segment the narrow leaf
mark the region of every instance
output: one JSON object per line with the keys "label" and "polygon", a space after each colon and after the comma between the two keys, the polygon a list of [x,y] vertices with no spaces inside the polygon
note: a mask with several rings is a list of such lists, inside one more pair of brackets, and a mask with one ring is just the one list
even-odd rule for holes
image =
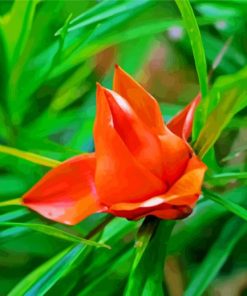
{"label": "narrow leaf", "polygon": [[10,14],[3,17],[0,22],[4,33],[9,55],[10,65],[14,65],[22,52],[27,40],[30,33],[35,10],[38,0],[33,0],[29,1],[14,1]]}
{"label": "narrow leaf", "polygon": [[203,190],[204,196],[216,202],[224,207],[228,210],[246,221],[247,221],[247,211],[246,209],[231,201],[224,199],[218,195],[208,190],[204,189]]}
{"label": "narrow leaf", "polygon": [[209,96],[209,100],[213,100],[216,106],[213,110],[209,110],[210,114],[207,119],[201,131],[197,140],[194,145],[194,148],[197,152],[200,157],[204,157],[211,147],[212,147],[219,137],[221,133],[233,117],[233,116],[247,105],[247,88],[246,83],[247,73],[247,69],[246,67],[234,75],[223,76],[218,79],[213,87],[210,91]]}
{"label": "narrow leaf", "polygon": [[4,214],[0,215],[0,222],[3,222],[16,219],[17,218],[19,218],[27,215],[30,212],[26,209],[25,208],[17,210],[13,211],[10,211]]}
{"label": "narrow leaf", "polygon": [[26,227],[31,229],[45,234],[51,236],[65,240],[69,241],[97,247],[102,247],[110,249],[110,246],[90,240],[74,235],[54,227],[46,225],[30,223],[10,222],[0,222],[0,227],[10,226],[21,227]]}
{"label": "narrow leaf", "polygon": [[27,160],[28,161],[41,165],[49,167],[55,167],[59,165],[60,163],[59,161],[55,160],[29,152],[25,152],[11,147],[0,145],[0,153],[2,153],[10,155]]}
{"label": "narrow leaf", "polygon": [[195,62],[197,72],[201,90],[202,95],[203,99],[207,94],[207,67],[204,49],[200,32],[193,10],[190,4],[189,0],[175,0],[176,3],[178,7],[183,18],[184,24],[190,39],[191,44]]}
{"label": "narrow leaf", "polygon": [[213,280],[231,253],[233,249],[236,244],[243,236],[247,231],[247,224],[239,219],[237,218],[233,218],[227,222],[219,236],[209,251],[206,257],[196,272],[194,272],[194,276],[185,293],[184,296],[201,296],[205,290]]}
{"label": "narrow leaf", "polygon": [[217,179],[226,181],[233,180],[240,180],[244,179],[243,180],[247,179],[247,172],[230,172],[226,173],[216,174],[209,177],[210,181],[212,178],[212,180],[216,180]]}
{"label": "narrow leaf", "polygon": [[136,250],[136,254],[134,262],[132,268],[132,270],[135,270],[143,255],[155,230],[158,225],[158,220],[151,216],[152,217],[147,217],[143,222],[137,234],[137,238],[135,244]]}
{"label": "narrow leaf", "polygon": [[[170,221],[160,220],[152,239],[146,248],[144,253],[141,259],[135,269],[132,269],[129,278],[125,293],[124,295],[128,296],[137,295],[147,295],[147,290],[149,293],[149,295],[163,295],[163,281],[164,275],[163,273],[166,254],[167,246],[172,229],[174,225],[174,221]],[[137,258],[139,255],[137,252]],[[152,262],[152,264],[149,263]]]}
{"label": "narrow leaf", "polygon": [[[101,22],[101,21],[114,16],[114,17],[120,14],[126,13],[127,11],[131,11],[141,6],[142,7],[150,2],[149,0],[140,0],[136,2],[134,1],[124,1],[122,2],[116,1],[114,6],[114,4],[112,0],[109,4],[109,1],[104,1],[91,9],[91,11],[89,10],[82,14],[83,15],[78,16],[69,23],[72,25],[70,25],[68,30],[71,31],[84,27],[88,25],[96,23]],[[56,34],[60,33],[60,30],[56,33]],[[103,9],[106,8],[108,9]]]}
{"label": "narrow leaf", "polygon": [[23,295],[27,296],[38,295],[44,295],[59,279],[70,271],[73,267],[73,265],[86,248],[80,244],[69,247],[40,266],[28,275],[20,282],[17,285],[14,289],[10,291],[9,296],[16,296]]}
{"label": "narrow leaf", "polygon": [[[188,218],[184,220],[175,228],[170,240],[168,250],[169,254],[176,254],[182,251],[187,247],[197,243],[197,239],[201,238],[201,232],[209,228],[222,218],[229,217],[229,211],[224,207],[218,204],[211,200],[205,198],[200,200],[195,209],[195,213]],[[233,201],[238,204],[242,205],[246,204],[246,200],[247,188],[243,187],[239,187],[229,191],[223,194],[223,198],[228,200]]]}

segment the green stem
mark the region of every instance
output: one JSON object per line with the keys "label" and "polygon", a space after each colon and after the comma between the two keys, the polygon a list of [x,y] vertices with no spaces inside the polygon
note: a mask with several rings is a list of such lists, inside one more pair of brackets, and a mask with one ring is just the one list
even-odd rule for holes
{"label": "green stem", "polygon": [[150,217],[147,217],[144,222],[142,226],[142,232],[141,247],[146,249],[141,251],[137,249],[136,255],[131,273],[130,274],[127,286],[125,292],[124,296],[141,295],[146,295],[147,291],[152,295],[163,295],[163,284],[164,274],[163,274],[168,242],[173,228],[175,224],[175,221],[160,220],[156,218],[151,218],[153,219],[149,221]]}

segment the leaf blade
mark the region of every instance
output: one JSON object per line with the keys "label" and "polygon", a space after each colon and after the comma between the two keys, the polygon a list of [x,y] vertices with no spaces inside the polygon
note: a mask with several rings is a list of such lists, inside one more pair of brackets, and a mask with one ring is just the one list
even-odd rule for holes
{"label": "leaf blade", "polygon": [[10,226],[21,227],[26,227],[31,229],[45,234],[51,236],[69,241],[73,242],[78,243],[84,244],[89,246],[102,247],[109,249],[111,248],[108,245],[83,238],[59,229],[54,227],[42,224],[31,223],[11,222],[0,222],[0,227]]}
{"label": "leaf blade", "polygon": [[9,296],[26,295],[44,295],[50,288],[52,286],[64,275],[69,272],[72,267],[73,263],[75,262],[85,249],[85,247],[81,245],[76,245],[68,248],[58,254],[37,268],[29,274],[10,291]]}
{"label": "leaf blade", "polygon": [[204,189],[203,188],[203,192],[205,197],[210,199],[226,208],[228,210],[241,218],[246,221],[247,221],[247,210],[241,206],[233,202],[222,198],[218,195],[208,190]]}
{"label": "leaf blade", "polygon": [[10,155],[27,160],[28,161],[41,165],[49,167],[54,167],[58,166],[61,162],[50,158],[38,155],[33,153],[22,151],[18,149],[6,146],[0,145],[0,153],[2,153]]}
{"label": "leaf blade", "polygon": [[207,66],[205,54],[201,36],[199,28],[192,8],[190,4],[189,0],[175,0],[176,3],[178,7],[183,18],[184,24],[190,39],[191,44],[195,62],[195,64],[200,85],[202,95],[203,99],[207,94],[208,85],[207,87]]}
{"label": "leaf blade", "polygon": [[[215,277],[231,253],[233,249],[236,244],[242,237],[247,231],[247,224],[237,218],[233,218],[227,222],[227,223],[220,234],[219,238],[215,242],[203,262],[198,269],[188,287],[185,292],[184,296],[198,296],[202,295],[205,290]],[[221,250],[224,249],[224,252]]]}

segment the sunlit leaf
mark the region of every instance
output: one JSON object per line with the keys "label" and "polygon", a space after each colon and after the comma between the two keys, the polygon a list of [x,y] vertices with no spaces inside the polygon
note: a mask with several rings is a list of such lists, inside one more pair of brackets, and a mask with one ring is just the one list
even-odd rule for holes
{"label": "sunlit leaf", "polygon": [[56,160],[50,159],[49,158],[34,154],[34,153],[25,152],[14,148],[1,145],[0,146],[0,153],[2,153],[10,155],[24,159],[31,162],[49,167],[54,167],[60,164],[60,162]]}

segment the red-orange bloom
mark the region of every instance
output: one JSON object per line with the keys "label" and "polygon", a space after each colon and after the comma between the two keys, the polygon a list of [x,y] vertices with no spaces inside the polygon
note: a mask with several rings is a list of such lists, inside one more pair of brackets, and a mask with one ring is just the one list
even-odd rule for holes
{"label": "red-orange bloom", "polygon": [[97,85],[97,111],[94,129],[95,153],[85,154],[71,158],[50,171],[32,188],[23,197],[23,204],[44,216],[50,219],[67,224],[75,224],[90,215],[97,212],[106,212],[130,219],[138,219],[148,215],[153,215],[163,219],[177,219],[185,217],[190,214],[201,192],[201,187],[206,167],[197,157],[187,142],[191,132],[194,113],[196,107],[200,100],[199,96],[165,126],[157,101],[117,65],[115,71],[113,91]]}

